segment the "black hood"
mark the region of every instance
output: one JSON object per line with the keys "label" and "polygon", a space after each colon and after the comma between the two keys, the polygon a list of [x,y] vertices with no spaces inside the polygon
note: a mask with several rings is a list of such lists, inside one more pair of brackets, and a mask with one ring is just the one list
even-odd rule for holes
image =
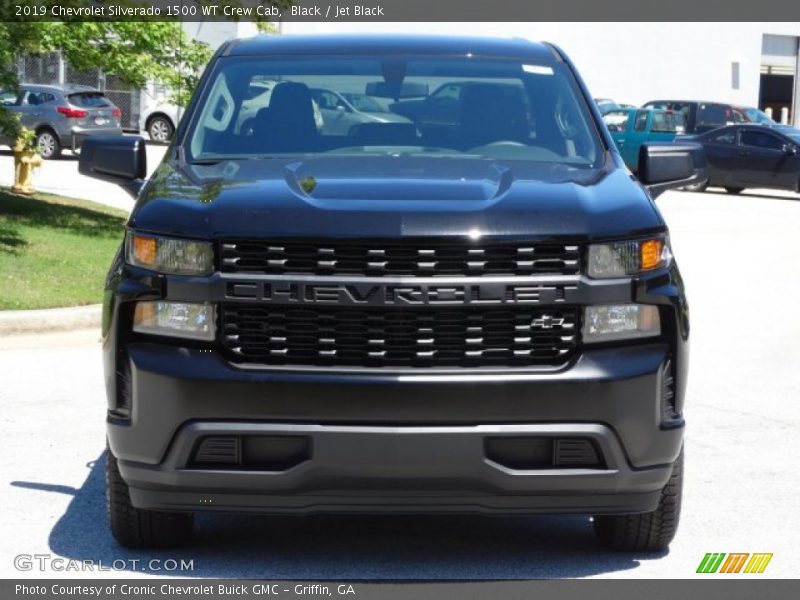
{"label": "black hood", "polygon": [[347,157],[223,161],[206,165],[182,165],[166,160],[145,187],[132,213],[129,225],[140,230],[193,238],[335,237],[384,238],[473,235],[535,239],[560,239],[583,240],[631,236],[663,230],[663,220],[643,189],[627,171],[614,165],[601,169],[572,168],[565,165],[467,158],[421,157]]}

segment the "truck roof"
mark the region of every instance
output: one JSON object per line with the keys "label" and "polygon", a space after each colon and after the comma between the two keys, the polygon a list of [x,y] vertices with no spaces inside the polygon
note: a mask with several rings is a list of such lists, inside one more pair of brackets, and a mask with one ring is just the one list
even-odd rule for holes
{"label": "truck roof", "polygon": [[379,54],[426,55],[448,55],[459,56],[472,55],[497,58],[513,58],[534,61],[538,63],[553,63],[559,60],[554,50],[548,45],[521,39],[480,37],[428,35],[321,35],[314,36],[288,35],[262,35],[256,37],[234,41],[223,51],[223,55],[236,56],[299,54],[320,55],[375,55]]}

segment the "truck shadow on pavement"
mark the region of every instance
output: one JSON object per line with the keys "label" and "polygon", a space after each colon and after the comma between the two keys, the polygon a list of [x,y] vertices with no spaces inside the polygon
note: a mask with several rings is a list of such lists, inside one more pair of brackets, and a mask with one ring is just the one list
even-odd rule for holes
{"label": "truck shadow on pavement", "polygon": [[[104,492],[104,454],[88,465],[90,474],[81,488],[13,481],[13,486],[74,495],[71,502],[50,533],[49,546],[53,553],[78,561],[90,560],[108,566],[125,561],[125,570],[184,577],[213,577],[318,580],[482,580],[580,577],[637,568],[640,559],[656,559],[666,554],[636,555],[604,551],[595,540],[588,517],[376,516],[331,516],[285,517],[201,514],[196,517],[194,538],[189,546],[175,550],[136,551],[123,548],[112,540],[106,524]],[[166,570],[168,559],[194,561],[192,570]]]}

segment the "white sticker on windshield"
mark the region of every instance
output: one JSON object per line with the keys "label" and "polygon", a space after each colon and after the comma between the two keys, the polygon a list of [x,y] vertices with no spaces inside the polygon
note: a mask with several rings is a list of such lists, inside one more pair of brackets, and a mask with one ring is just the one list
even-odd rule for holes
{"label": "white sticker on windshield", "polygon": [[538,65],[523,64],[522,68],[524,72],[533,74],[544,75],[553,75],[554,72],[552,68],[553,67]]}

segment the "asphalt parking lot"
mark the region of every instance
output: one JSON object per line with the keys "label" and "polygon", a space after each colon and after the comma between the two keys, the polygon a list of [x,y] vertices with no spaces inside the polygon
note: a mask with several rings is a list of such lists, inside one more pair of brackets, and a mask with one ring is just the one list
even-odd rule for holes
{"label": "asphalt parking lot", "polygon": [[[14,556],[40,554],[84,561],[142,560],[122,567],[131,576],[163,575],[317,580],[524,579],[548,577],[692,577],[705,552],[770,552],[775,554],[763,577],[795,577],[800,559],[797,510],[800,485],[795,469],[800,450],[800,317],[797,300],[800,296],[800,197],[791,194],[745,193],[739,196],[670,192],[657,201],[672,229],[673,246],[687,284],[691,308],[692,354],[687,409],[686,480],[682,524],[670,551],[655,555],[610,553],[596,544],[588,517],[493,518],[465,517],[336,517],[287,518],[210,515],[200,517],[193,546],[175,551],[141,553],[126,550],[114,544],[106,528],[102,480],[105,401],[97,332],[0,339],[0,487],[4,504],[0,519],[0,577],[113,576],[112,572],[15,570]],[[194,571],[166,572],[146,563],[152,558],[193,560]]]}

